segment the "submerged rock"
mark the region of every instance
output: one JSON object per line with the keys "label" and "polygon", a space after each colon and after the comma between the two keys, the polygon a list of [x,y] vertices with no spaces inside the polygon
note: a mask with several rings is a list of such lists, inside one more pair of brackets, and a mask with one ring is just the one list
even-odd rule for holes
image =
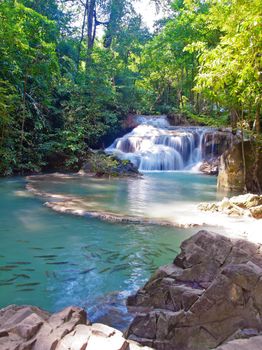
{"label": "submerged rock", "polygon": [[[137,294],[128,298],[128,306],[138,313],[131,324],[126,334],[128,338],[160,350],[198,350],[213,349],[237,338],[247,338],[262,333],[262,246],[243,240],[232,240],[221,235],[205,231],[201,231],[181,244],[181,252],[174,260],[173,264],[161,267]],[[218,347],[220,349],[238,349],[234,345]],[[247,342],[245,346],[239,349],[251,350]],[[258,343],[254,337],[254,345]]]}
{"label": "submerged rock", "polygon": [[248,194],[236,196],[229,198],[225,197],[221,202],[213,203],[200,203],[197,208],[202,211],[221,212],[230,216],[251,216],[257,219],[262,218],[262,195],[258,195],[249,193]]}
{"label": "submerged rock", "polygon": [[57,313],[51,314],[34,306],[21,306],[12,305],[0,310],[0,349],[3,350],[140,350],[151,350],[147,347],[142,347],[137,343],[125,339],[120,331],[102,324],[92,324],[87,320],[85,311],[80,308],[71,306]]}

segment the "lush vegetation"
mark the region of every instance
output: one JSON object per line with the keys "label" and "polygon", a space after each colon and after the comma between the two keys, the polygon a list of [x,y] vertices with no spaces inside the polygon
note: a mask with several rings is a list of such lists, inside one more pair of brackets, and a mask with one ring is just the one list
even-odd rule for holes
{"label": "lush vegetation", "polygon": [[[239,122],[247,128],[255,127],[260,134],[261,110],[261,11],[262,5],[261,0],[196,0],[154,1],[159,5],[168,7],[168,15],[156,25],[153,35],[143,25],[141,18],[135,11],[131,0],[37,0],[2,0],[0,4],[0,174],[21,173],[46,169],[56,164],[71,169],[78,168],[89,147],[100,147],[119,132],[122,118],[129,113],[182,113],[209,124],[215,119],[217,126],[230,119],[234,128]],[[102,27],[103,34],[97,35]]]}

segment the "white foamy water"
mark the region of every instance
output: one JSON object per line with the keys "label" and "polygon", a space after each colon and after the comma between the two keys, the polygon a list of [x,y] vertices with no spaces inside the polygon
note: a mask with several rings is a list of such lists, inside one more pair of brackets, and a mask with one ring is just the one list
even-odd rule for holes
{"label": "white foamy water", "polygon": [[[198,170],[202,161],[207,158],[211,158],[217,154],[215,139],[215,135],[218,129],[203,127],[171,127],[166,116],[138,116],[137,121],[139,125],[129,133],[120,138],[116,139],[112,145],[105,150],[108,153],[114,154],[121,159],[128,159],[142,171],[156,171],[189,170],[193,169],[194,171]],[[228,133],[228,143],[232,143],[231,135]]]}

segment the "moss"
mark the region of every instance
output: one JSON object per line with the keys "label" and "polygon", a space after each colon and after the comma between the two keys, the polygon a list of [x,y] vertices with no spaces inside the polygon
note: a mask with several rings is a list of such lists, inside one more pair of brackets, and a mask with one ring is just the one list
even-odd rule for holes
{"label": "moss", "polygon": [[128,160],[121,160],[111,155],[108,155],[103,152],[91,152],[85,162],[83,166],[83,170],[88,173],[93,173],[97,176],[115,177],[124,176],[138,176],[139,174],[138,169]]}

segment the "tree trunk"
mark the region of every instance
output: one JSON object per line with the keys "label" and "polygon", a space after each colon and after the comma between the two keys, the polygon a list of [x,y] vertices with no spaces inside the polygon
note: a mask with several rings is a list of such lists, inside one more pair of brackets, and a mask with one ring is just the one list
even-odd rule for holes
{"label": "tree trunk", "polygon": [[86,0],[84,12],[84,15],[82,24],[81,35],[78,49],[77,66],[77,71],[79,71],[80,60],[81,50],[82,43],[84,38],[84,34],[85,30],[86,20],[88,8],[88,0]]}
{"label": "tree trunk", "polygon": [[244,188],[244,193],[247,193],[246,178],[246,160],[245,156],[244,141],[243,123],[243,112],[242,110],[241,117],[241,145],[242,155],[243,171]]}
{"label": "tree trunk", "polygon": [[87,44],[86,63],[86,72],[87,74],[92,63],[92,52],[94,43],[94,39],[93,34],[94,34],[93,29],[95,24],[94,21],[94,14],[95,10],[96,0],[90,0],[89,4],[88,5],[87,26]]}
{"label": "tree trunk", "polygon": [[261,130],[260,115],[260,107],[261,106],[257,105],[256,110],[255,126],[255,131],[256,129],[257,134],[260,134]]}
{"label": "tree trunk", "polygon": [[237,127],[238,115],[237,111],[235,109],[231,109],[230,114],[231,125],[233,133],[236,132]]}
{"label": "tree trunk", "polygon": [[122,0],[112,0],[111,7],[110,15],[106,33],[105,36],[104,43],[104,47],[106,48],[110,48],[113,38],[117,31],[121,18],[123,15],[124,5],[124,1]]}
{"label": "tree trunk", "polygon": [[258,176],[259,168],[259,160],[260,156],[261,148],[258,143],[255,142],[254,145],[255,149],[254,150],[255,157],[254,166],[253,178],[254,188],[254,192],[257,193],[261,194],[262,192],[262,191]]}
{"label": "tree trunk", "polygon": [[5,127],[3,124],[1,132],[1,139],[0,146],[2,147],[4,143],[4,137],[5,131]]}
{"label": "tree trunk", "polygon": [[23,86],[23,104],[22,121],[21,130],[20,147],[20,153],[22,157],[23,149],[24,134],[24,130],[26,115],[26,94],[27,82],[27,78],[25,75]]}

